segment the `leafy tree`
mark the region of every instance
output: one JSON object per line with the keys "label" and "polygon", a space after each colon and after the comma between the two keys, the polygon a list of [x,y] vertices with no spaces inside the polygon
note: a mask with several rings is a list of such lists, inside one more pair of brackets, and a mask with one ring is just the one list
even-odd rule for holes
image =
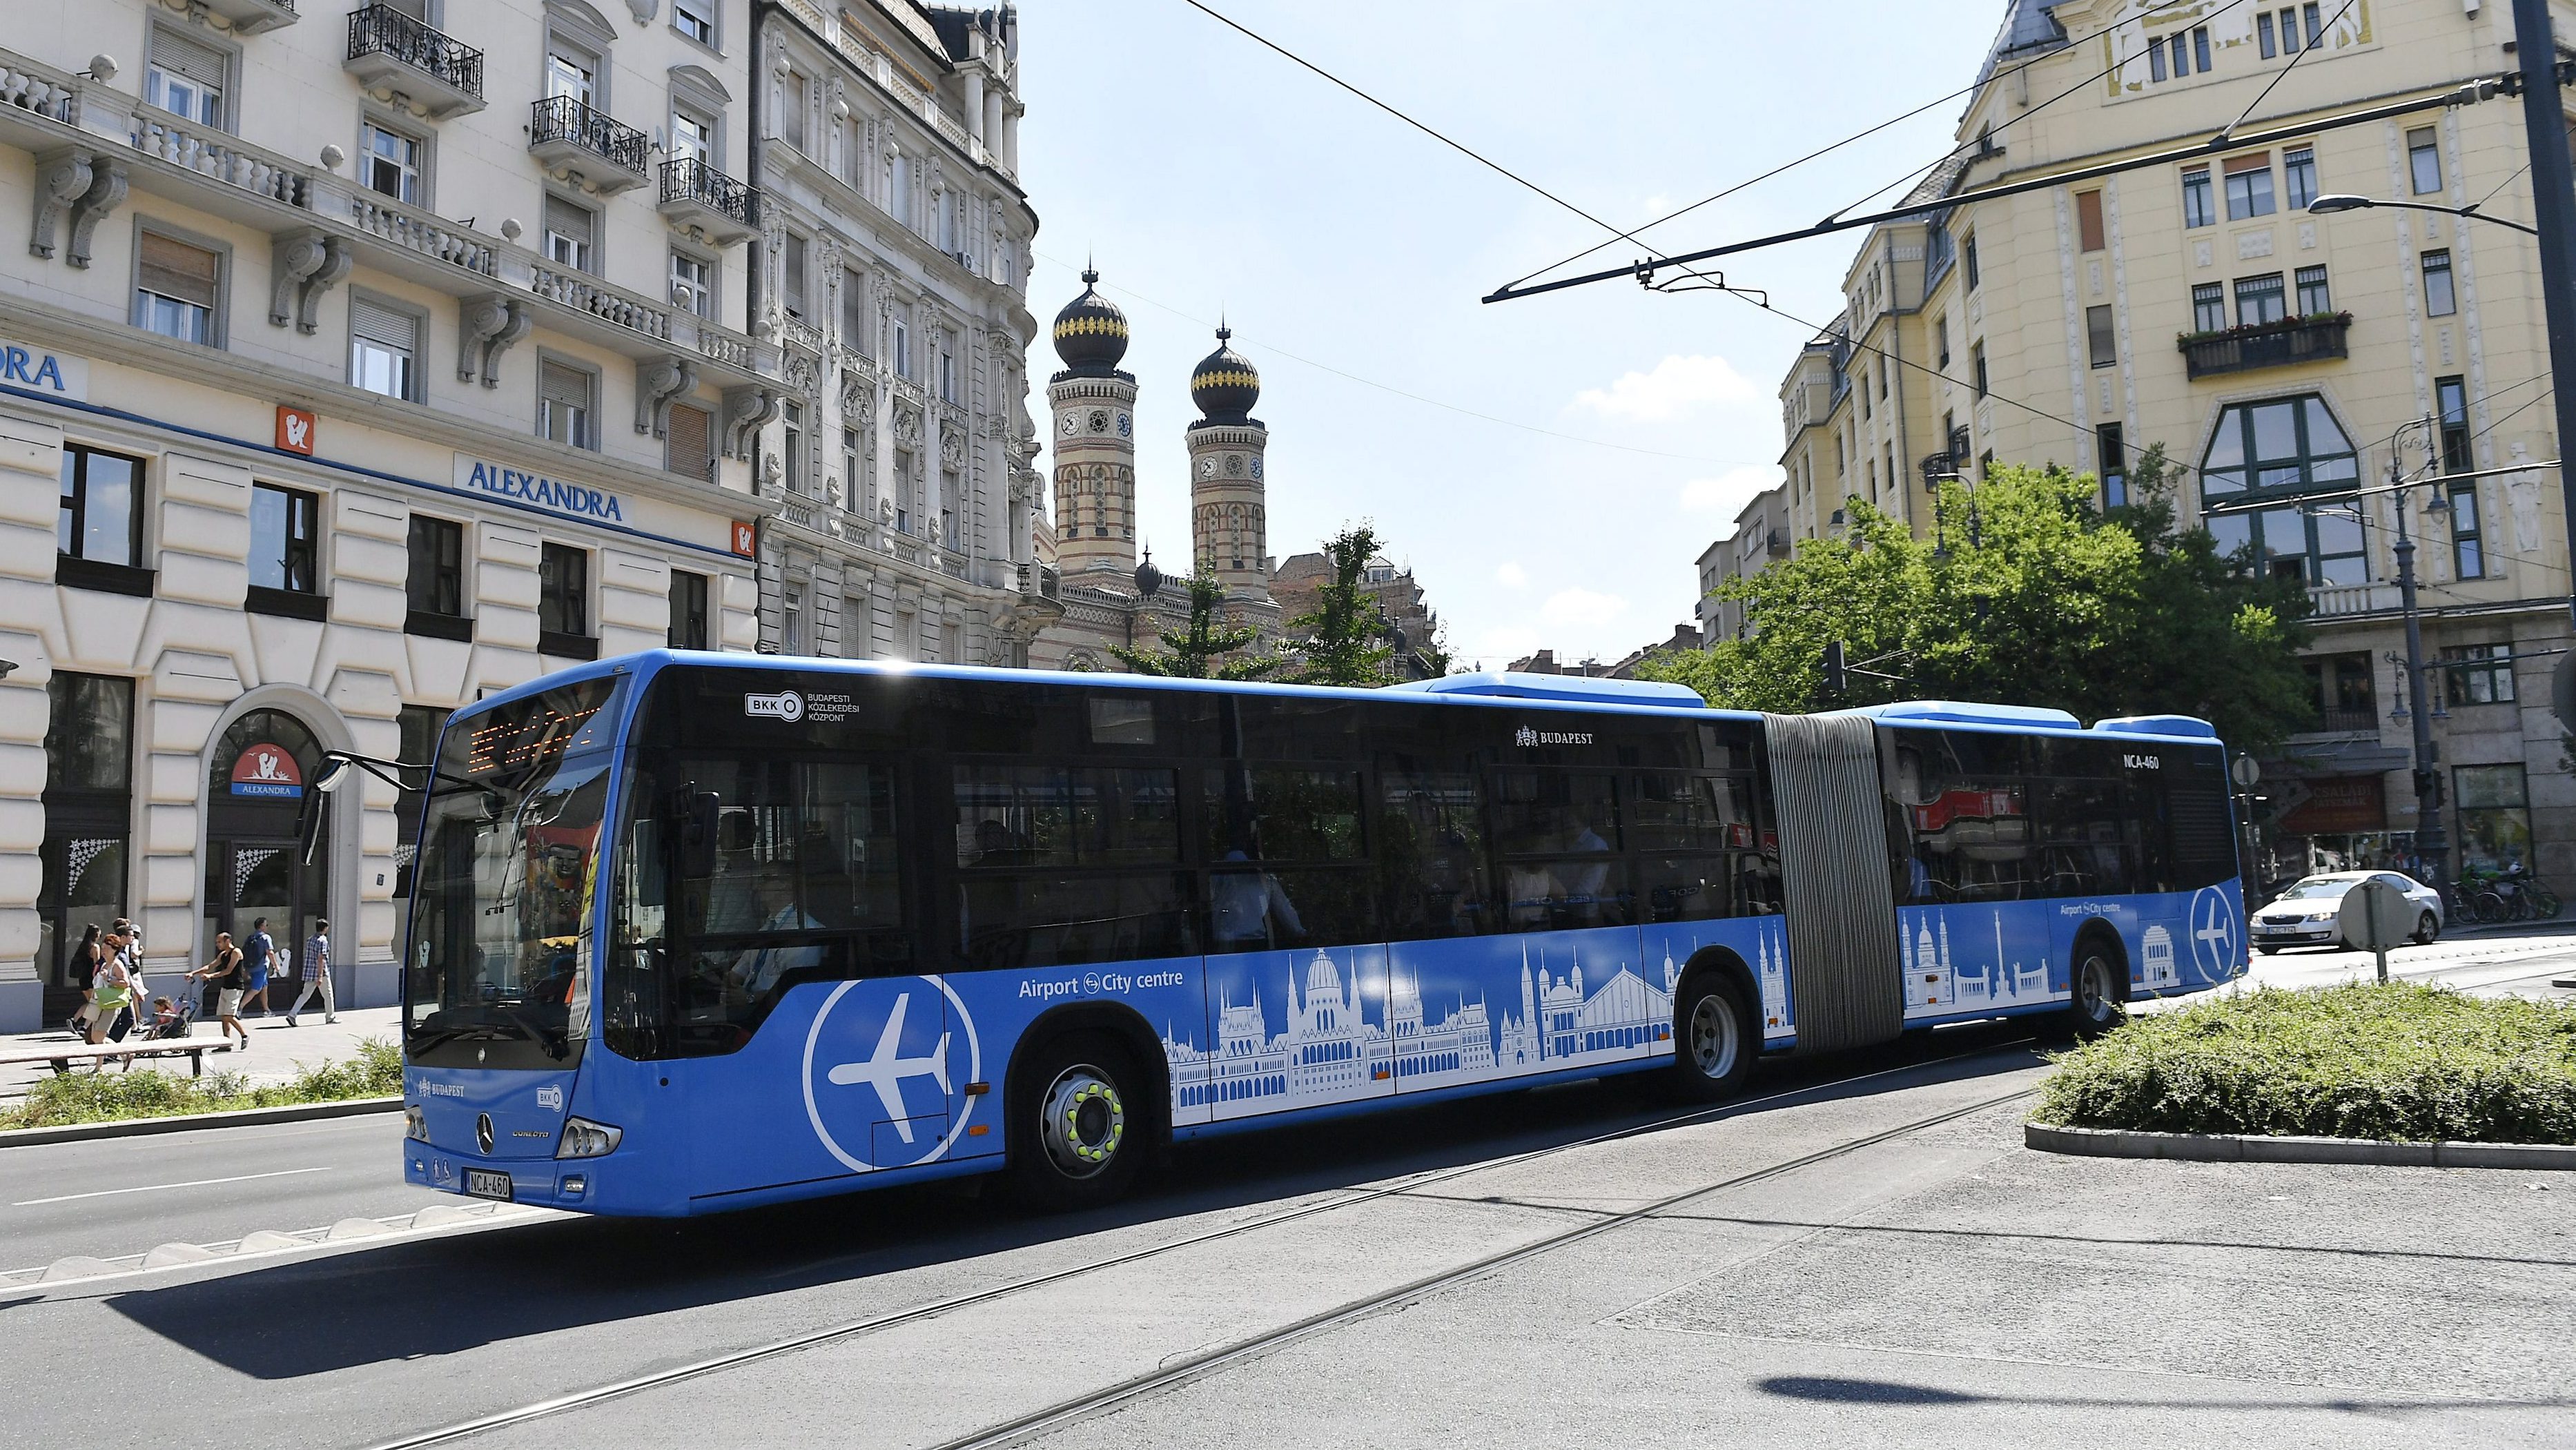
{"label": "leafy tree", "polygon": [[[1802,541],[1793,555],[1719,591],[1745,603],[1748,637],[1652,658],[1639,673],[1691,685],[1714,704],[1788,712],[1922,697],[2053,706],[2085,718],[2178,712],[2210,719],[2231,744],[2258,749],[2312,723],[2315,695],[2295,653],[2306,641],[2308,602],[2299,583],[2254,573],[2219,552],[2206,530],[2177,528],[2171,470],[2158,447],[2140,458],[2130,477],[2133,506],[2100,511],[2093,478],[2052,468],[1998,467],[1976,488],[1947,484],[1937,497],[1939,528],[1926,540],[1857,497],[1846,502],[1849,525],[1841,537]],[[1842,642],[1851,661],[1906,678],[1901,683],[1852,674],[1840,698],[1823,697],[1823,654],[1828,643]]]}
{"label": "leafy tree", "polygon": [[1188,624],[1182,634],[1161,633],[1161,650],[1115,645],[1107,647],[1110,653],[1135,673],[1152,676],[1236,680],[1256,679],[1280,666],[1280,659],[1265,657],[1224,658],[1253,644],[1260,634],[1256,627],[1224,625],[1217,618],[1226,598],[1222,585],[1203,573],[1185,581],[1190,605]]}
{"label": "leafy tree", "polygon": [[1286,621],[1295,663],[1287,681],[1298,684],[1370,687],[1391,682],[1388,664],[1394,651],[1386,641],[1388,625],[1375,599],[1360,583],[1368,561],[1377,552],[1380,541],[1372,527],[1365,523],[1345,529],[1322,546],[1333,568],[1333,579],[1319,586],[1314,610]]}

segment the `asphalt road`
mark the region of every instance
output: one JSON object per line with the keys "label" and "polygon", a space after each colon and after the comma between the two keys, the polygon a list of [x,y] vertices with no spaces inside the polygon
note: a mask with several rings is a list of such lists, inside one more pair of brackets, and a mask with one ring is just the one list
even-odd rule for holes
{"label": "asphalt road", "polygon": [[[2566,1174],[2087,1161],[2028,1152],[2016,1127],[2042,1063],[2019,1029],[1990,1023],[1882,1052],[1765,1068],[1740,1111],[1686,1122],[1620,1084],[1585,1084],[1239,1137],[1189,1149],[1131,1203],[1090,1215],[1034,1220],[959,1186],[892,1191],[677,1224],[552,1218],[0,1291],[13,1444],[370,1446],[737,1352],[742,1363],[474,1434],[465,1445],[960,1445],[1026,1418],[1012,1436],[1056,1446],[1422,1445],[2210,1444],[2576,1445],[2576,1366],[2564,1344],[2576,1276]],[[405,1212],[430,1200],[392,1180],[399,1121],[391,1117],[0,1152],[0,1268]],[[2507,984],[2576,944],[2475,938],[2436,944],[2404,970]],[[2266,971],[2333,974],[2351,966],[2321,954],[2262,959]],[[154,1389],[99,1410],[98,1385]],[[762,1353],[863,1322],[875,1328]]]}

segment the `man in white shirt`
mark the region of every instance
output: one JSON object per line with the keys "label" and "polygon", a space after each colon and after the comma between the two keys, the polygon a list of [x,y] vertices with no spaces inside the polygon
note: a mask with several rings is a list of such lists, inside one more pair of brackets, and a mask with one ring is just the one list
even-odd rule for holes
{"label": "man in white shirt", "polygon": [[297,1018],[306,1003],[318,990],[324,1008],[326,1025],[336,1023],[336,1006],[332,979],[327,920],[316,918],[314,931],[305,944],[303,953],[302,988],[286,1015],[286,1023],[291,1028],[298,1025]]}

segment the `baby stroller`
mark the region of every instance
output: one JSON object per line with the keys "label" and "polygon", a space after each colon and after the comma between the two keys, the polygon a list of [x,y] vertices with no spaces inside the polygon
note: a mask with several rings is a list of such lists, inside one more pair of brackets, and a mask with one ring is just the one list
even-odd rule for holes
{"label": "baby stroller", "polygon": [[[144,1021],[142,1035],[147,1040],[184,1038],[191,1036],[198,1011],[198,992],[184,990],[175,999],[157,999],[153,1013]],[[158,1011],[157,1003],[161,1000],[171,1000],[172,1011],[165,1016]]]}

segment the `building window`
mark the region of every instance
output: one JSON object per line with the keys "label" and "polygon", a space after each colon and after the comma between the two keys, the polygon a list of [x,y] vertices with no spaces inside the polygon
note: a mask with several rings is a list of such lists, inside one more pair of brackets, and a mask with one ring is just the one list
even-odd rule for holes
{"label": "building window", "polygon": [[1982,398],[1988,393],[1988,375],[1985,351],[1981,340],[1971,344],[1971,368],[1973,389],[1976,396]]}
{"label": "building window", "polygon": [[2304,210],[2320,193],[2314,149],[2311,145],[2287,149],[2282,160],[2288,207],[2293,210]]}
{"label": "building window", "polygon": [[788,495],[802,497],[807,493],[807,473],[805,455],[805,408],[800,401],[787,401],[782,408],[783,428],[784,487]]}
{"label": "building window", "polygon": [[2224,165],[2227,212],[2228,219],[2233,221],[2271,214],[2276,210],[2273,178],[2269,162],[2269,152],[2228,159]]}
{"label": "building window", "polygon": [[781,300],[787,315],[801,320],[806,316],[808,305],[806,290],[808,243],[803,236],[790,231],[785,235],[781,249]]}
{"label": "building window", "polygon": [[2105,245],[2105,231],[2102,193],[2098,190],[2078,192],[2075,197],[2080,249],[2085,252],[2103,251]]}
{"label": "building window", "polygon": [[2257,37],[2260,56],[2266,60],[2277,57],[2277,48],[2274,15],[2267,11],[2257,15]]}
{"label": "building window", "polygon": [[2313,49],[2322,45],[2323,37],[2320,16],[2320,5],[2311,0],[2302,6],[2307,47]]}
{"label": "building window", "polygon": [[319,498],[313,493],[265,484],[254,484],[251,498],[248,608],[256,612],[281,613],[310,618],[322,618],[318,564]]}
{"label": "building window", "polygon": [[809,84],[805,75],[791,69],[783,76],[782,87],[780,125],[780,139],[800,152],[806,151],[806,118]]}
{"label": "building window", "polygon": [[2295,275],[2299,316],[2314,318],[2328,315],[2333,312],[2327,269],[2323,264],[2299,268]]}
{"label": "building window", "polygon": [[2187,229],[2215,224],[2215,214],[2210,170],[2205,166],[2186,169],[2182,174],[2184,222]]}
{"label": "building window", "polygon": [[2146,54],[2149,64],[2149,80],[2157,84],[2166,81],[2169,77],[2167,54],[2164,43],[2159,37],[2148,41]]}
{"label": "building window", "polygon": [[1951,364],[1950,334],[1946,312],[1935,318],[1934,333],[1936,349],[1936,368],[1945,371]]}
{"label": "building window", "polygon": [[715,313],[712,285],[713,269],[711,263],[699,256],[676,250],[670,254],[670,289],[673,302],[687,312],[698,317],[713,320]]}
{"label": "building window", "polygon": [[2457,311],[2450,252],[2446,249],[2424,251],[2420,257],[2427,314],[2435,317],[2452,315]]}
{"label": "building window", "polygon": [[2454,767],[2454,796],[2457,811],[2460,865],[2490,870],[2529,863],[2531,856],[2531,830],[2524,765],[2518,764]]}
{"label": "building window", "polygon": [[665,437],[667,470],[701,482],[712,482],[712,417],[708,410],[682,403],[671,406]]}
{"label": "building window", "polygon": [[551,359],[540,359],[537,431],[540,437],[576,448],[597,448],[596,430],[593,426],[595,387],[594,375],[578,367]]}
{"label": "building window", "polygon": [[147,103],[201,125],[228,129],[225,101],[228,60],[226,53],[158,24],[149,31],[145,97]]}
{"label": "building window", "polygon": [[213,249],[192,245],[153,231],[138,231],[133,325],[160,335],[193,344],[216,345],[220,336],[219,304],[222,257]]}
{"label": "building window", "polygon": [[940,397],[945,401],[954,402],[958,400],[953,336],[943,333],[938,362],[939,376],[938,380]]}
{"label": "building window", "polygon": [[864,356],[874,357],[871,335],[869,287],[865,275],[855,269],[844,267],[840,301],[840,340],[842,345]]}
{"label": "building window", "polygon": [[707,576],[689,571],[674,570],[670,577],[668,646],[675,649],[703,650],[709,648],[709,580]]}
{"label": "building window", "polygon": [[909,345],[909,330],[907,324],[897,320],[893,326],[893,365],[896,375],[908,379],[912,377],[911,352]]}
{"label": "building window", "polygon": [[716,165],[716,129],[712,119],[683,107],[675,106],[672,110],[670,124],[670,153],[675,160],[695,160],[712,167]]}
{"label": "building window", "polygon": [[2435,388],[2440,432],[2440,445],[2443,471],[2451,473],[2466,472],[2472,467],[2471,443],[2466,408],[2464,378],[2455,375],[2437,379]]}
{"label": "building window", "polygon": [[425,143],[417,137],[384,127],[371,119],[362,124],[360,168],[360,184],[373,191],[404,203],[423,204],[422,180]]}
{"label": "building window", "polygon": [[887,211],[900,223],[910,227],[912,218],[911,199],[911,167],[908,155],[898,150],[890,162]]}
{"label": "building window", "polygon": [[2274,273],[2239,279],[2235,282],[2236,321],[2240,327],[2279,322],[2285,317],[2285,301],[2282,274]]}
{"label": "building window", "polygon": [[2407,138],[2410,171],[2413,193],[2419,195],[2438,193],[2442,190],[2442,174],[2437,130],[2431,126],[2409,130]]}
{"label": "building window", "polygon": [[711,48],[718,48],[714,0],[673,0],[672,27],[686,37]]}
{"label": "building window", "polygon": [[465,618],[462,557],[463,527],[460,523],[415,514],[409,520],[405,632],[459,640],[471,639],[470,622]]}
{"label": "building window", "polygon": [[2194,327],[2197,332],[2210,333],[2224,330],[2227,325],[2225,291],[2224,285],[2219,283],[2195,284],[2192,290]]}
{"label": "building window", "polygon": [[2359,479],[2354,447],[2321,398],[2310,395],[2230,405],[2222,410],[2201,466],[2203,507],[2252,499],[2278,499],[2281,506],[2208,517],[2207,525],[2223,556],[2249,550],[2245,557],[2254,568],[2301,578],[2311,585],[2351,585],[2369,582],[2361,522],[2349,503],[2302,507],[2297,500],[2302,493],[2349,490]]}
{"label": "building window", "polygon": [[2099,426],[2096,431],[2098,466],[2105,508],[2119,508],[2129,503],[2123,428],[2119,423],[2107,423]]}
{"label": "building window", "polygon": [[873,518],[873,513],[864,509],[860,486],[863,471],[860,435],[855,428],[844,427],[841,431],[841,440],[843,475],[843,499],[849,508],[862,510],[864,517]]}
{"label": "building window", "polygon": [[39,936],[33,964],[52,987],[75,990],[89,986],[86,963],[71,959],[69,950],[92,927],[104,928],[127,911],[133,729],[132,680],[55,670],[47,684],[49,711],[44,746],[47,776],[42,797],[44,826],[37,897]]}
{"label": "building window", "polygon": [[574,547],[546,542],[540,548],[539,653],[586,660],[597,656],[597,641],[590,636],[588,612],[588,552]]}
{"label": "building window", "polygon": [[2372,658],[2367,651],[2308,656],[2301,663],[2311,679],[2314,697],[2321,710],[2320,729],[2338,732],[2377,731],[2377,722]]}
{"label": "building window", "polygon": [[2098,369],[2114,366],[2117,360],[2113,310],[2109,305],[2088,306],[2086,316],[2091,367]]}
{"label": "building window", "polygon": [[569,98],[588,108],[596,104],[599,63],[597,57],[588,51],[571,45],[559,37],[549,36],[544,94],[549,98]]}
{"label": "building window", "polygon": [[2204,26],[2195,26],[2191,32],[2195,68],[2205,74],[2211,69],[2211,47],[2208,29]]}
{"label": "building window", "polygon": [[69,444],[62,451],[57,536],[58,554],[64,559],[123,568],[136,567],[141,552],[143,460]]}
{"label": "building window", "polygon": [[549,193],[544,200],[544,253],[548,260],[559,265],[586,272],[597,271],[597,214],[586,207]]}
{"label": "building window", "polygon": [[350,303],[351,335],[351,382],[355,387],[390,398],[419,402],[419,373],[416,363],[423,320],[416,314],[353,293]]}
{"label": "building window", "polygon": [[2178,79],[2188,75],[2191,69],[2189,53],[2187,49],[2187,35],[2178,32],[2168,40],[2168,47],[2171,58],[2172,74]]}
{"label": "building window", "polygon": [[1981,273],[1977,237],[1972,233],[1963,240],[1962,263],[1966,289],[1973,291],[1979,286]]}
{"label": "building window", "polygon": [[2485,577],[2482,533],[2477,485],[2472,482],[2452,486],[2449,491],[2448,502],[2453,542],[2455,577],[2463,580]]}

